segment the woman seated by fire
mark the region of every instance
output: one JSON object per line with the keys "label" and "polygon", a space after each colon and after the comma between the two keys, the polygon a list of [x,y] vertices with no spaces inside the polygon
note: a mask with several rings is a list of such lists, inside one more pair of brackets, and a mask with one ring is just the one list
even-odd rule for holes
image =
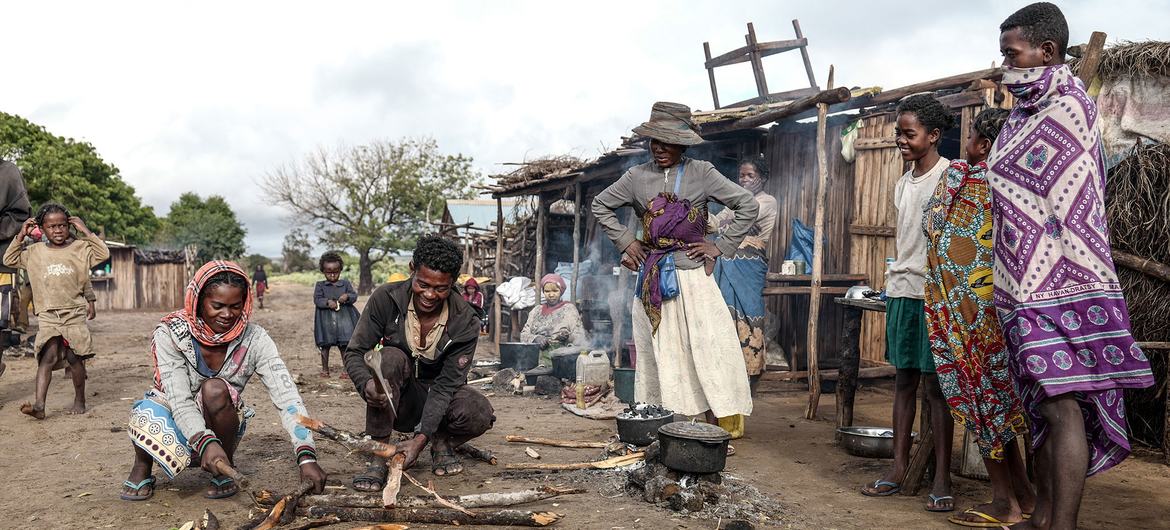
{"label": "woman seated by fire", "polygon": [[570,347],[574,350],[587,344],[585,332],[580,314],[574,304],[569,301],[562,300],[562,296],[566,289],[566,284],[563,278],[556,274],[547,274],[541,279],[540,286],[543,296],[543,303],[530,312],[527,322],[521,332],[521,341],[540,345],[543,352],[551,352],[557,349]]}

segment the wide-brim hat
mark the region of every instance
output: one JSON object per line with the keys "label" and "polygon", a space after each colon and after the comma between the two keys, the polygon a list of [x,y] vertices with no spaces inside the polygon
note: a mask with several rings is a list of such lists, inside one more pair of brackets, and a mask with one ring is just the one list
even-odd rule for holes
{"label": "wide-brim hat", "polygon": [[694,145],[704,142],[703,138],[698,134],[698,130],[691,118],[691,109],[686,105],[669,102],[657,102],[653,105],[650,120],[632,129],[634,133],[666,143],[680,145]]}

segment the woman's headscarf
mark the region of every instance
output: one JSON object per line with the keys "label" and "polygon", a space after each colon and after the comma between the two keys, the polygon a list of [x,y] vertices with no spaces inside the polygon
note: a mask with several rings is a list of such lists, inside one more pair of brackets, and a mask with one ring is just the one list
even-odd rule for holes
{"label": "woman's headscarf", "polygon": [[239,337],[247,326],[253,311],[253,301],[251,289],[244,289],[245,303],[240,317],[230,330],[222,334],[216,334],[198,315],[199,294],[210,279],[219,273],[226,272],[234,274],[242,278],[245,284],[250,284],[247,274],[238,264],[228,261],[215,260],[207,263],[200,267],[186,288],[184,299],[184,308],[169,314],[162,319],[163,323],[171,324],[180,321],[186,324],[192,336],[201,344],[207,346],[221,346],[231,342]]}
{"label": "woman's headscarf", "polygon": [[[477,281],[473,278],[468,278],[464,284],[464,291],[463,296],[465,300],[471,304],[482,308],[484,296],[482,291],[480,289]],[[468,287],[473,287],[477,290],[472,294],[467,292]]]}
{"label": "woman's headscarf", "polygon": [[[554,273],[550,273],[542,277],[540,283],[540,295],[542,298],[541,308],[542,314],[547,316],[569,303],[562,298],[567,289],[566,283],[562,277]],[[554,304],[548,304],[543,299],[543,294],[544,286],[550,283],[555,283],[560,288],[562,299]]]}

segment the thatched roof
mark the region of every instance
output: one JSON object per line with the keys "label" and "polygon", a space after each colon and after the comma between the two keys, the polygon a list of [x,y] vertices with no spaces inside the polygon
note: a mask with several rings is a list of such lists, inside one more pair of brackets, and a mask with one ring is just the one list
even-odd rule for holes
{"label": "thatched roof", "polygon": [[[1170,42],[1154,41],[1132,42],[1126,41],[1104,49],[1102,54],[1102,58],[1097,75],[1103,79],[1117,79],[1142,75],[1153,77],[1170,77]],[[1069,62],[1069,66],[1075,70],[1081,59],[1075,58]]]}
{"label": "thatched roof", "polygon": [[509,187],[516,184],[526,183],[535,180],[563,175],[573,172],[586,165],[586,161],[571,155],[561,155],[541,158],[520,163],[508,164],[506,165],[519,165],[517,169],[509,173],[492,176],[496,181],[496,187]]}

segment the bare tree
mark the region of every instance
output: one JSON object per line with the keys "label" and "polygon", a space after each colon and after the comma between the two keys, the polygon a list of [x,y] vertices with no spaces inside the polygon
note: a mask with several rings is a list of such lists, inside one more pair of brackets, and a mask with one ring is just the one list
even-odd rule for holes
{"label": "bare tree", "polygon": [[471,186],[480,176],[472,169],[470,156],[441,154],[434,139],[406,139],[396,141],[377,141],[364,145],[333,150],[319,149],[297,164],[278,167],[263,178],[262,186],[270,198],[293,213],[295,219],[316,229],[322,241],[336,247],[353,249],[359,256],[359,293],[368,294],[373,288],[372,268],[394,250],[412,248],[418,236],[428,230],[427,219],[441,216],[446,199],[474,197]]}

